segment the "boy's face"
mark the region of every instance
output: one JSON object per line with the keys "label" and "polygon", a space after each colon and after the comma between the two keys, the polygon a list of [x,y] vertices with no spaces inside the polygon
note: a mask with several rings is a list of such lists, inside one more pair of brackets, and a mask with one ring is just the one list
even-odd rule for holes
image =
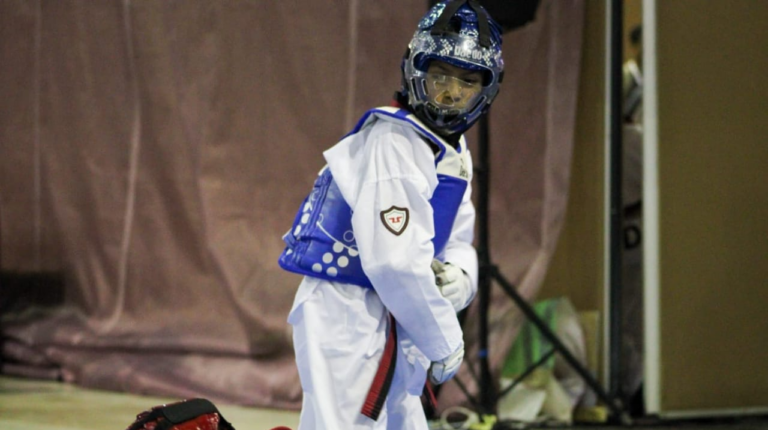
{"label": "boy's face", "polygon": [[432,60],[428,66],[426,81],[429,100],[437,106],[444,109],[455,109],[460,110],[472,105],[482,89],[482,73],[478,71],[467,70],[438,60]]}

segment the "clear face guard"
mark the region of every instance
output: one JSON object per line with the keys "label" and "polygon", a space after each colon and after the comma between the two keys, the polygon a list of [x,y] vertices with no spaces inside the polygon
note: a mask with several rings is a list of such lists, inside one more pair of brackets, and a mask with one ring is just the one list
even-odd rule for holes
{"label": "clear face guard", "polygon": [[455,77],[443,74],[429,73],[426,77],[427,94],[430,102],[441,109],[458,110],[460,111],[468,107],[472,106],[481,93],[482,87],[481,82],[472,82]]}

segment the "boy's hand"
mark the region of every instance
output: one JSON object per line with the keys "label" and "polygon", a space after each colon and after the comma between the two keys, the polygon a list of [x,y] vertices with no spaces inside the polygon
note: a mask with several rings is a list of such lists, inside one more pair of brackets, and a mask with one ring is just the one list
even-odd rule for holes
{"label": "boy's hand", "polygon": [[436,259],[434,259],[431,266],[436,278],[436,283],[443,296],[448,299],[457,313],[462,310],[467,306],[472,294],[472,291],[469,277],[461,268],[448,262],[443,263]]}
{"label": "boy's hand", "polygon": [[443,383],[452,378],[458,371],[463,360],[464,352],[464,346],[462,345],[458,350],[444,359],[437,362],[432,362],[429,371],[429,379],[433,384],[438,385]]}

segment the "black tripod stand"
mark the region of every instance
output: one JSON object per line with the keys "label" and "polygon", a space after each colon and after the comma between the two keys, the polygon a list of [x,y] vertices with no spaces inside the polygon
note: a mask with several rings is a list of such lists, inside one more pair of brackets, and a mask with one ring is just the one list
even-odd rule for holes
{"label": "black tripod stand", "polygon": [[[609,349],[611,353],[610,374],[611,394],[607,393],[591,373],[581,364],[519,294],[514,285],[504,278],[499,269],[491,260],[489,246],[489,196],[490,182],[489,127],[488,112],[479,119],[479,150],[475,165],[476,191],[478,195],[477,217],[478,229],[477,248],[479,263],[478,298],[479,314],[479,341],[478,349],[479,375],[474,374],[479,390],[479,399],[473,398],[458,377],[456,382],[467,397],[482,413],[495,414],[497,401],[507,392],[499,393],[493,381],[488,359],[488,317],[492,283],[496,282],[515,303],[528,319],[552,345],[553,349],[508,387],[507,391],[534,369],[556,353],[560,353],[606,406],[610,408],[612,421],[630,425],[631,419],[623,406],[620,382],[621,374],[620,356],[621,327],[620,314],[621,292],[621,147],[621,85],[623,8],[621,0],[611,0],[611,7],[611,108],[611,221],[611,253],[610,330]],[[480,4],[501,26],[505,33],[522,27],[534,20],[541,0],[480,0]],[[428,7],[432,6],[439,0],[428,0]],[[466,316],[463,312],[459,317],[462,322]]]}
{"label": "black tripod stand", "polygon": [[[478,203],[477,211],[478,233],[477,249],[479,262],[478,298],[479,302],[479,332],[478,359],[480,370],[478,383],[480,399],[469,399],[480,407],[483,413],[495,414],[497,401],[504,393],[497,393],[488,361],[488,337],[489,333],[488,318],[492,283],[495,281],[546,339],[550,341],[553,350],[534,366],[541,363],[557,352],[567,361],[597,395],[610,409],[614,418],[626,423],[630,420],[620,401],[611,397],[594,377],[571,353],[558,337],[519,294],[513,284],[506,280],[490,257],[488,216],[490,179],[489,122],[487,113],[479,120],[479,141],[475,177],[477,181]],[[525,374],[519,378],[525,378]],[[468,394],[462,385],[466,395]]]}

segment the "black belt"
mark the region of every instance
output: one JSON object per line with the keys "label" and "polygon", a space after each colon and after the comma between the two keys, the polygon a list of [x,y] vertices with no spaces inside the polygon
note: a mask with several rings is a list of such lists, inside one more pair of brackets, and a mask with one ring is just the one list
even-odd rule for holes
{"label": "black belt", "polygon": [[[374,420],[377,420],[380,414],[391,386],[395,370],[398,346],[396,328],[394,317],[390,313],[389,318],[390,330],[386,341],[384,353],[378,367],[377,371],[362,408],[361,413],[365,416]],[[436,408],[436,400],[431,386],[428,382],[425,384],[424,395],[426,401],[432,408]]]}
{"label": "black belt", "polygon": [[362,408],[361,413],[367,417],[377,420],[381,412],[393,380],[396,365],[397,349],[397,338],[396,327],[394,318],[390,313],[389,318],[390,329],[388,335],[383,356],[379,364],[377,371]]}

